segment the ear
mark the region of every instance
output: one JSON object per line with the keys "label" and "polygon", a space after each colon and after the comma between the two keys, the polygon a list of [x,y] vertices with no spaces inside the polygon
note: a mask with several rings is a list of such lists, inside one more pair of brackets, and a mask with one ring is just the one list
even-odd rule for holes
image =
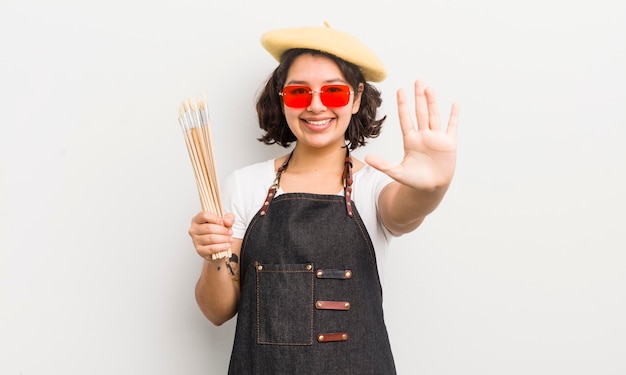
{"label": "ear", "polygon": [[352,107],[352,114],[356,114],[360,108],[361,101],[362,95],[364,89],[364,85],[363,83],[359,83],[359,84],[354,95],[354,101]]}

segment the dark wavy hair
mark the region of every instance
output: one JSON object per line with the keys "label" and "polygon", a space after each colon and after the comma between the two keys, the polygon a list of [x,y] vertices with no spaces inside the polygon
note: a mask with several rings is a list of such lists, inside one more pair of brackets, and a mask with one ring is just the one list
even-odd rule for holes
{"label": "dark wavy hair", "polygon": [[278,144],[286,148],[297,139],[289,128],[283,112],[282,97],[278,94],[283,89],[289,68],[295,59],[302,54],[320,55],[328,57],[336,63],[343,74],[348,84],[354,89],[359,88],[359,83],[363,83],[360,107],[357,113],[352,116],[348,127],[345,133],[345,139],[348,143],[348,147],[353,150],[360,146],[364,146],[369,138],[374,138],[379,135],[386,116],[377,119],[377,110],[382,105],[381,93],[364,79],[363,74],[357,66],[333,55],[322,51],[309,49],[290,49],[283,54],[279,65],[270,76],[258,98],[256,106],[260,128],[265,132],[258,140],[266,144]]}

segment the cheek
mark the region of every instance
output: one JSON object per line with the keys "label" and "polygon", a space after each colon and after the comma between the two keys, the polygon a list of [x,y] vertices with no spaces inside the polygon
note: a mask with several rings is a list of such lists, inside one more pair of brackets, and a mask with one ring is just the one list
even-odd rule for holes
{"label": "cheek", "polygon": [[296,118],[300,115],[300,111],[295,111],[294,109],[284,106],[282,107],[283,113],[284,115],[287,120],[294,118]]}
{"label": "cheek", "polygon": [[288,107],[283,106],[283,113],[286,121],[289,127],[291,128],[299,123],[299,119],[301,112],[302,111],[297,111]]}

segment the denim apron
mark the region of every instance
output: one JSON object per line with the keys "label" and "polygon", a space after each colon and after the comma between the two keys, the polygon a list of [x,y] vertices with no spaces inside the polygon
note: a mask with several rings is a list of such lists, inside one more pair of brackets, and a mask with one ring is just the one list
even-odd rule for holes
{"label": "denim apron", "polygon": [[368,233],[351,198],[352,184],[352,161],[347,154],[344,172],[344,196],[303,193],[286,193],[273,198],[279,186],[281,175],[288,165],[289,157],[280,168],[263,206],[251,221],[244,237],[240,254],[241,268],[241,290],[234,343],[228,374],[261,374],[265,375],[296,374],[367,374],[388,375],[396,372],[387,332],[383,317],[382,296],[374,249]]}

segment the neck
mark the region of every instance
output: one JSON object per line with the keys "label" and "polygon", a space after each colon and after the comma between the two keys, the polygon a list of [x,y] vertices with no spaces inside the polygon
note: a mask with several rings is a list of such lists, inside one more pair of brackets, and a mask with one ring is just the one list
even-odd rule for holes
{"label": "neck", "polygon": [[339,169],[343,170],[343,167],[346,155],[346,147],[320,148],[313,148],[297,145],[296,146],[290,160],[288,169],[292,172],[301,171],[299,172],[312,171],[326,171]]}

